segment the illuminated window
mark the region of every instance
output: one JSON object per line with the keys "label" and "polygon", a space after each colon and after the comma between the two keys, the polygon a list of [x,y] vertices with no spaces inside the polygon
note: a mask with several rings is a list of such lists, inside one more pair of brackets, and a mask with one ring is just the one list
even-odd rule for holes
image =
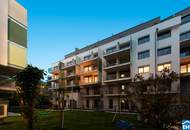
{"label": "illuminated window", "polygon": [[190,64],[185,64],[187,65],[181,65],[180,70],[182,74],[186,73],[190,73]]}
{"label": "illuminated window", "polygon": [[121,88],[123,90],[125,90],[125,85],[122,85]]}
{"label": "illuminated window", "polygon": [[140,74],[145,73],[149,73],[150,71],[150,66],[142,66],[144,67],[139,67],[138,70],[139,75]]}
{"label": "illuminated window", "polygon": [[85,67],[84,68],[84,72],[92,71],[92,66],[87,66]]}
{"label": "illuminated window", "polygon": [[162,71],[164,71],[162,70],[166,68],[170,70],[171,68],[171,63],[166,63],[168,64],[164,64],[158,65],[157,70],[158,68],[158,72]]}
{"label": "illuminated window", "polygon": [[146,73],[150,72],[150,67],[149,66],[145,66],[144,69],[144,73]]}
{"label": "illuminated window", "polygon": [[119,77],[124,78],[125,76],[125,74],[121,74],[121,76]]}
{"label": "illuminated window", "polygon": [[88,77],[84,77],[84,82],[87,83],[92,83],[92,76],[86,76]]}
{"label": "illuminated window", "polygon": [[187,66],[186,65],[182,65],[181,68],[181,73],[187,73]]}
{"label": "illuminated window", "polygon": [[98,82],[98,76],[94,76],[94,82]]}

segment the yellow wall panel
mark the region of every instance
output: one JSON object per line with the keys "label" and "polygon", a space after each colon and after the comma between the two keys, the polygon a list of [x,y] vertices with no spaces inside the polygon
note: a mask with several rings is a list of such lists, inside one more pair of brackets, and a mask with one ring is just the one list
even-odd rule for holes
{"label": "yellow wall panel", "polygon": [[9,64],[21,67],[26,67],[27,63],[27,49],[23,47],[21,47],[15,44],[9,43]]}

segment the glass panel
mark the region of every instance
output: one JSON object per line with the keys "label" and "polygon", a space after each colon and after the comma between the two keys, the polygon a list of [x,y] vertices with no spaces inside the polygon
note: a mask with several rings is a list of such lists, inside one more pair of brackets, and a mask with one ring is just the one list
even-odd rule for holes
{"label": "glass panel", "polygon": [[94,76],[94,82],[98,82],[98,76]]}
{"label": "glass panel", "polygon": [[181,68],[181,73],[187,73],[187,66],[186,65],[182,65]]}
{"label": "glass panel", "polygon": [[164,68],[164,66],[163,65],[159,65],[158,68],[158,70],[159,72],[163,70]]}
{"label": "glass panel", "polygon": [[142,37],[138,39],[138,45],[145,43],[149,41],[150,41],[150,35],[149,35]]}
{"label": "glass panel", "polygon": [[188,64],[188,73],[190,73],[190,64]]}
{"label": "glass panel", "polygon": [[26,48],[27,46],[27,30],[21,26],[10,19],[8,21],[8,40],[9,40],[18,44]]}
{"label": "glass panel", "polygon": [[138,58],[139,60],[142,59],[148,58],[150,55],[150,51],[148,49],[147,51],[139,52],[138,54]]}
{"label": "glass panel", "polygon": [[85,83],[88,83],[88,77],[85,77],[84,79]]}
{"label": "glass panel", "polygon": [[157,55],[160,56],[171,54],[171,47],[165,47],[167,48],[158,49]]}
{"label": "glass panel", "polygon": [[170,70],[171,68],[171,64],[164,64],[164,68],[166,68]]}
{"label": "glass panel", "polygon": [[144,73],[148,73],[150,71],[150,67],[149,66],[145,66],[144,69]]}
{"label": "glass panel", "polygon": [[125,90],[125,85],[122,85],[121,88],[123,90]]}
{"label": "glass panel", "polygon": [[167,31],[159,32],[158,32],[157,36],[157,40],[161,40],[166,38],[171,37],[171,30],[165,30]]}
{"label": "glass panel", "polygon": [[143,67],[139,68],[138,67],[138,72],[139,74],[143,73]]}

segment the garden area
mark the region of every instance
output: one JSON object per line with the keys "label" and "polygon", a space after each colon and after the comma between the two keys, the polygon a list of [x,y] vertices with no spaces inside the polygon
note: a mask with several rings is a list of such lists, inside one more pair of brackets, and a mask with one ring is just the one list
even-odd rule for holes
{"label": "garden area", "polygon": [[[64,127],[68,130],[117,130],[115,123],[116,122],[112,122],[114,115],[113,113],[97,112],[91,112],[73,111],[66,111],[65,114],[64,119],[65,117]],[[61,125],[60,112],[54,111],[45,110],[41,110],[34,113],[38,115],[36,119],[34,124],[37,129],[38,130],[56,130],[61,127],[59,126]],[[0,130],[26,130],[21,116],[18,116],[14,117],[8,117],[4,120],[3,124],[0,125]],[[134,124],[137,130],[154,130],[149,125],[145,125],[140,123],[138,123],[137,118],[135,114],[129,114],[131,115],[125,114],[117,114],[115,121],[119,119],[123,120],[128,121]]]}

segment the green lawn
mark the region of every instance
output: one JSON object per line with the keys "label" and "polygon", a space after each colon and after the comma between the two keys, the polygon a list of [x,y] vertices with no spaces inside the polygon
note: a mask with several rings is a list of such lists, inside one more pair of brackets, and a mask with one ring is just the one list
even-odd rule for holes
{"label": "green lawn", "polygon": [[[65,111],[65,128],[67,128],[69,130],[117,130],[114,123],[112,123],[112,119],[114,115],[115,114],[110,113],[98,112],[76,112],[78,111],[71,112],[67,111],[66,113]],[[59,119],[60,117],[58,112],[49,112],[49,114],[47,115],[40,115],[36,124],[37,124],[38,130],[56,130],[59,126],[60,124]],[[20,117],[8,117],[5,121],[3,125],[0,126],[0,130],[25,130],[24,126],[23,125],[22,118]],[[145,125],[142,125],[138,123],[136,119],[136,115],[117,115],[118,118],[129,121],[135,124],[137,130],[153,130],[153,129]]]}

